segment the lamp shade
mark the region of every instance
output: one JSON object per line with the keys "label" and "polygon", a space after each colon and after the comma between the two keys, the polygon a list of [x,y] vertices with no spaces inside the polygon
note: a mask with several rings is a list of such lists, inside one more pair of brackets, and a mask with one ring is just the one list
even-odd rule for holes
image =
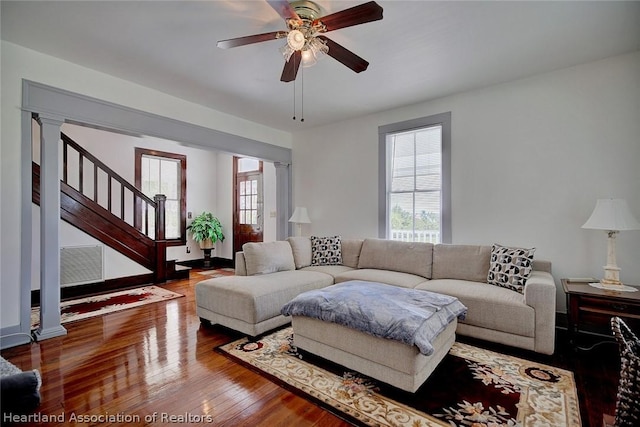
{"label": "lamp shade", "polygon": [[293,214],[289,220],[289,222],[301,224],[302,223],[311,223],[311,222],[308,215],[306,207],[296,207]]}
{"label": "lamp shade", "polygon": [[612,231],[633,230],[640,229],[640,225],[631,212],[625,199],[598,199],[595,208],[593,212],[582,228],[589,229],[596,229]]}

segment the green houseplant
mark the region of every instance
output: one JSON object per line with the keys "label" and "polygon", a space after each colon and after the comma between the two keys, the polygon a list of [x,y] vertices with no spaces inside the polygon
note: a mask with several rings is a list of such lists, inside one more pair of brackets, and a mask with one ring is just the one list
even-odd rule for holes
{"label": "green houseplant", "polygon": [[194,240],[199,243],[201,249],[213,249],[214,245],[217,241],[224,241],[225,237],[222,231],[222,226],[218,218],[216,218],[211,212],[203,212],[203,213],[195,217],[191,223],[187,228],[191,233]]}

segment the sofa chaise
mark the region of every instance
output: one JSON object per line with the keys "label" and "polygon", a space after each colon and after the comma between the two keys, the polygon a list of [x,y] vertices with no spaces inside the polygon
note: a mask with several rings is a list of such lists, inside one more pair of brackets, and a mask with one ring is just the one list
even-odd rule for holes
{"label": "sofa chaise", "polygon": [[236,275],[205,280],[196,285],[196,312],[204,323],[218,324],[255,336],[290,322],[290,318],[281,315],[280,310],[291,299],[304,292],[351,280],[371,281],[396,286],[436,292],[457,297],[468,309],[466,318],[458,322],[456,332],[458,334],[517,347],[545,354],[552,354],[554,350],[555,328],[556,288],[551,272],[551,262],[533,259],[533,250],[493,246],[414,243],[377,239],[345,239],[335,236],[330,238],[291,237],[284,241],[244,244],[243,251],[236,254]]}

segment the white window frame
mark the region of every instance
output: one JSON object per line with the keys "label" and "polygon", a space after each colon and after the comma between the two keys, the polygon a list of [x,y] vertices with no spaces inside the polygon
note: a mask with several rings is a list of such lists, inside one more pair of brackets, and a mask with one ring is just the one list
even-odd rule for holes
{"label": "white window frame", "polygon": [[440,125],[442,128],[441,193],[440,230],[440,243],[452,243],[451,212],[451,112],[440,114],[382,126],[379,126],[379,238],[389,238],[389,217],[390,213],[389,194],[391,179],[391,145],[389,141],[391,135]]}

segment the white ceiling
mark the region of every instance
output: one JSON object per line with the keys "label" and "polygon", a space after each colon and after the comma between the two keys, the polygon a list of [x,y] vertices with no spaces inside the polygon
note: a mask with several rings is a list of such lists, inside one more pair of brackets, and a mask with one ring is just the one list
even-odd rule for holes
{"label": "white ceiling", "polygon": [[[284,41],[277,40],[225,50],[215,47],[218,40],[285,29],[284,20],[263,0],[241,1],[11,1],[1,0],[1,33],[2,39],[237,116],[275,128],[290,131],[326,124],[566,67],[640,49],[640,1],[499,2],[479,1],[377,1],[384,9],[383,20],[330,32],[326,35],[370,62],[369,69],[358,75],[330,57],[323,57],[314,67],[304,69],[304,124],[293,120],[293,84],[279,82],[284,61],[278,49]],[[326,15],[367,1],[316,0]],[[301,85],[299,73],[296,92],[300,97]]]}

